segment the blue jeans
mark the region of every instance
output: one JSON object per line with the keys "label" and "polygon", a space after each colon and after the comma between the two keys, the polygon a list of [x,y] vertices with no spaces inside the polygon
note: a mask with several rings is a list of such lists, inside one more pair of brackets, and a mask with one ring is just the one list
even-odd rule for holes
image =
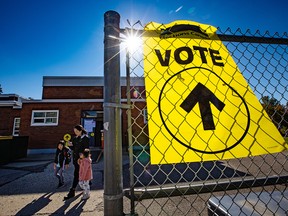
{"label": "blue jeans", "polygon": [[64,182],[63,171],[63,167],[60,167],[56,166],[55,172],[55,176],[58,178],[59,182],[59,183],[63,184]]}

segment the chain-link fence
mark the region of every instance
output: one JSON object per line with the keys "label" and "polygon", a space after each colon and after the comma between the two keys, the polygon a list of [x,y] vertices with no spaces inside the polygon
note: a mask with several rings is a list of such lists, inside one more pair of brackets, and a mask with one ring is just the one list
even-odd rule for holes
{"label": "chain-link fence", "polygon": [[[157,109],[147,111],[147,97],[154,97],[153,88],[158,88],[159,78],[167,81],[167,77],[154,77],[148,81],[154,83],[148,93],[144,85],[144,62],[142,48],[148,44],[143,44],[135,50],[127,50],[126,57],[127,95],[128,104],[132,105],[133,109],[127,111],[129,156],[130,160],[130,185],[125,190],[125,202],[130,202],[130,208],[123,209],[126,213],[142,215],[249,215],[288,215],[287,183],[288,175],[287,151],[276,153],[267,152],[258,156],[252,155],[238,158],[235,152],[231,159],[223,160],[221,156],[216,160],[187,162],[182,158],[180,163],[168,163],[164,157],[172,147],[175,153],[178,149],[172,144],[158,156],[160,163],[151,165],[151,148],[157,149],[160,144],[151,139],[150,122],[156,121],[152,116],[154,111],[159,113],[159,101],[154,101],[157,105]],[[218,37],[226,47],[250,87],[244,87],[248,93],[254,92],[260,103],[286,142],[288,137],[288,38],[286,33],[282,35],[247,31],[243,33],[240,29],[233,31],[229,28],[225,31],[217,29]],[[172,133],[178,134],[183,124],[192,128],[192,123],[187,123],[189,117],[185,116],[184,120],[177,124],[170,123],[166,128],[156,122],[152,123],[159,127],[157,133],[167,134],[164,131],[174,126]],[[217,86],[210,73],[203,73],[206,77],[194,75],[191,79],[201,79],[203,86],[213,86],[213,93],[217,95]],[[177,100],[169,104],[170,108],[162,117],[165,121],[169,121],[169,114],[175,112]],[[138,35],[143,35],[143,30],[137,30],[129,28],[120,30],[125,37],[137,32]],[[198,46],[198,52],[194,52],[194,58],[202,58],[203,64],[203,55],[210,53]],[[231,103],[229,91],[222,91],[220,96],[225,103]],[[233,134],[233,128],[238,126],[233,125],[226,128],[229,137],[240,138]],[[250,115],[261,115],[257,119],[267,118],[265,113],[250,112]],[[238,77],[232,77],[230,83],[224,82],[223,86],[236,82]],[[169,93],[165,92],[158,98],[167,99]],[[182,74],[178,74],[177,79],[190,79]],[[241,118],[247,114],[239,112],[235,118]],[[186,39],[180,42],[184,45],[194,38]],[[260,109],[251,102],[250,109]],[[186,139],[175,135],[176,139],[181,142]],[[183,61],[190,58],[186,51],[186,56],[181,57]],[[252,139],[256,133],[248,132],[248,136]],[[192,133],[191,141],[196,137],[198,133]],[[206,147],[205,151],[209,151],[213,153],[214,149]],[[203,142],[208,141],[202,137],[197,137]],[[186,96],[179,95],[178,97],[184,100]],[[260,120],[250,124],[261,124]],[[225,146],[229,145],[229,138],[227,138]],[[201,120],[201,113],[195,112]],[[130,82],[134,80],[142,80],[142,82]],[[220,127],[219,123],[215,123],[214,127]],[[170,83],[169,89],[173,89],[173,84]],[[158,70],[152,64],[152,70]],[[216,58],[216,62],[220,62],[220,58]],[[201,123],[195,127],[203,127]],[[173,72],[169,71],[170,76],[173,76]],[[176,96],[168,99],[174,100]],[[163,56],[162,63],[166,60]],[[171,136],[166,138],[171,141]],[[225,116],[229,118],[229,112]],[[252,122],[255,116],[251,116]],[[261,141],[257,144],[261,147]],[[230,118],[234,118],[231,113]],[[238,127],[243,127],[240,123]],[[201,155],[201,151],[196,154]]]}

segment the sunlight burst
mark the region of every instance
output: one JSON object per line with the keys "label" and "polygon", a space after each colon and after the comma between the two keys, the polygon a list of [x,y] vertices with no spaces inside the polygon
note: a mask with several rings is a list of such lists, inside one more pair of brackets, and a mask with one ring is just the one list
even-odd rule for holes
{"label": "sunlight burst", "polygon": [[124,46],[127,47],[128,51],[131,53],[133,53],[137,51],[140,47],[142,43],[141,37],[137,36],[138,35],[130,34],[132,35],[128,35],[125,39],[124,42]]}

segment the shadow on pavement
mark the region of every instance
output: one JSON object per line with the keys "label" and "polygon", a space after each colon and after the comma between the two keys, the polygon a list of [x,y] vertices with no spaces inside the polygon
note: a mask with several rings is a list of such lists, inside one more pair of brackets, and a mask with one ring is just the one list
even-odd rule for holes
{"label": "shadow on pavement", "polygon": [[[0,167],[0,195],[13,194],[18,194],[21,187],[21,193],[47,193],[52,191],[57,192],[67,192],[72,184],[74,167],[72,163],[70,163],[70,167],[64,172],[65,186],[57,190],[58,179],[54,176],[53,163],[54,154],[43,156],[39,155],[29,159],[24,159],[20,161]],[[225,166],[221,161],[215,161],[188,163],[154,165],[150,164],[149,156],[143,160],[135,160],[133,165],[135,186],[137,187],[169,184],[202,181],[216,179],[238,177],[247,176],[248,174]],[[104,158],[102,157],[100,161],[92,164],[93,170],[93,178],[91,188],[91,190],[102,190],[104,187]],[[130,184],[129,163],[129,157],[127,153],[123,157],[123,188],[129,188]],[[15,188],[9,188],[9,190],[3,186],[8,183],[18,179]],[[22,181],[22,177],[26,176]]]}
{"label": "shadow on pavement", "polygon": [[24,207],[19,211],[17,212],[16,216],[30,215],[34,215],[35,214],[43,208],[47,206],[52,200],[49,198],[54,194],[50,192],[51,193],[47,193],[38,198],[39,199],[34,200],[30,203]]}

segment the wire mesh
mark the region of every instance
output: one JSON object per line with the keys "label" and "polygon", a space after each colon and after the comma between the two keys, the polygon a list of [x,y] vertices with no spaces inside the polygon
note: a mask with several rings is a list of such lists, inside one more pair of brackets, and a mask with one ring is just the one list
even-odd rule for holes
{"label": "wire mesh", "polygon": [[[125,195],[133,203],[132,208],[125,210],[142,215],[217,215],[225,202],[227,211],[222,215],[282,215],[287,215],[287,188],[288,172],[287,151],[278,153],[255,156],[225,160],[217,160],[185,163],[151,164],[150,148],[153,143],[149,137],[149,121],[153,121],[147,112],[146,98],[149,97],[144,86],[134,84],[127,91],[127,95],[130,95],[133,106],[130,116],[131,142],[129,146],[131,159],[129,169],[134,184],[125,190]],[[250,31],[243,32],[239,29],[234,32],[230,29],[223,31],[219,28],[217,32],[245,79],[278,130],[287,142],[288,136],[288,70],[288,38],[286,33],[281,36],[277,33],[272,35],[268,32],[262,34],[258,31],[254,33]],[[129,76],[144,80],[144,73],[142,45],[138,49],[129,51]],[[153,80],[156,89],[160,78]],[[159,124],[160,132],[166,129]],[[172,113],[174,104],[170,103]],[[226,96],[224,92],[222,96],[227,101]],[[208,77],[204,86],[210,81]],[[178,126],[187,123],[182,121]],[[150,112],[158,112],[158,110],[151,110]],[[248,135],[253,139],[253,134]],[[286,202],[286,206],[280,204]],[[173,148],[172,144],[169,148]]]}

